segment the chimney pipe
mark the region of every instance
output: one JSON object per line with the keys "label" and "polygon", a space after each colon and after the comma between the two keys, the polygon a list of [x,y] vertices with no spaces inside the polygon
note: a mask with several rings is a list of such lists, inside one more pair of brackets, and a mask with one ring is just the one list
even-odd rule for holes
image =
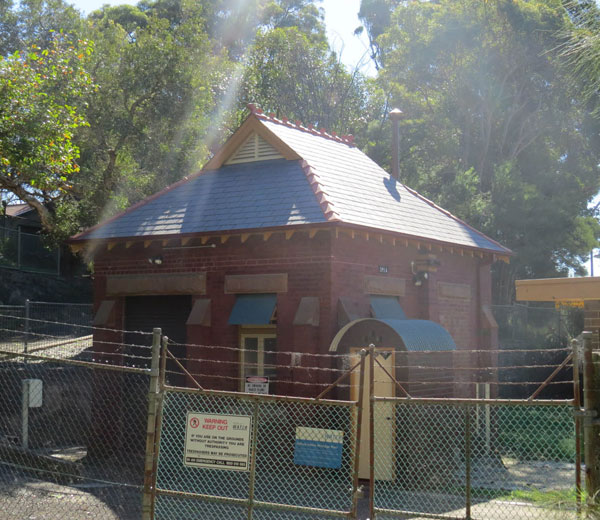
{"label": "chimney pipe", "polygon": [[399,140],[399,121],[404,118],[404,114],[399,108],[394,108],[389,114],[389,116],[392,121],[393,126],[392,145],[392,177],[399,180],[399,149],[400,145]]}

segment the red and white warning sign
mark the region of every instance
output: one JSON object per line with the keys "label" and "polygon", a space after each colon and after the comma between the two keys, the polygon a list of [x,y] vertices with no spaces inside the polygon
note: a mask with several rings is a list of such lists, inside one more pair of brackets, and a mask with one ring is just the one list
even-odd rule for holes
{"label": "red and white warning sign", "polygon": [[249,471],[250,465],[250,441],[252,417],[239,415],[209,414],[188,412],[186,425],[184,455],[184,466],[243,471]]}
{"label": "red and white warning sign", "polygon": [[245,392],[249,393],[260,394],[269,394],[269,378],[265,376],[247,376],[245,379]]}

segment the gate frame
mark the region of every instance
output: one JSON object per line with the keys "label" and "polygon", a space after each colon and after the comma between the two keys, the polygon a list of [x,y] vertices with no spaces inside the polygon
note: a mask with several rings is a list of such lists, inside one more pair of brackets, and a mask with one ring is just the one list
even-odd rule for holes
{"label": "gate frame", "polygon": [[[363,391],[365,372],[365,359],[368,353],[366,349],[360,350],[360,361],[346,371],[336,380],[328,386],[315,398],[254,394],[230,391],[206,390],[200,384],[171,353],[168,349],[169,338],[161,335],[160,329],[154,329],[152,352],[152,378],[150,382],[145,480],[144,489],[142,520],[153,520],[155,516],[155,507],[157,495],[174,496],[202,500],[219,503],[233,503],[246,506],[248,514],[248,520],[252,519],[255,505],[267,509],[300,512],[353,519],[357,518],[359,491],[358,469],[359,465],[359,446],[361,431]],[[254,500],[254,482],[256,466],[257,429],[259,402],[315,403],[345,408],[356,409],[356,425],[354,429],[352,476],[352,498],[350,511],[343,511],[258,501]],[[254,403],[253,408],[251,459],[248,494],[248,499],[241,499],[167,490],[157,488],[158,464],[163,418],[164,397],[166,392],[243,398]],[[359,397],[358,401],[331,400],[322,398],[335,388],[357,368],[359,369]],[[197,388],[186,388],[166,385],[166,357],[173,359],[180,368]]]}
{"label": "gate frame", "polygon": [[[573,350],[558,367],[536,390],[528,399],[481,399],[459,398],[424,398],[412,397],[393,375],[384,370],[388,376],[405,395],[405,397],[378,397],[374,395],[374,366],[377,361],[375,355],[376,347],[372,344],[368,347],[369,363],[370,407],[369,413],[370,429],[370,471],[369,494],[370,518],[374,520],[377,513],[415,515],[426,518],[437,518],[447,520],[471,520],[471,441],[470,410],[472,406],[491,405],[530,406],[551,406],[568,405],[572,406],[576,449],[575,471],[576,503],[577,516],[581,515],[581,451],[580,442],[584,443],[586,470],[586,488],[588,504],[596,502],[596,496],[600,491],[600,449],[593,440],[600,430],[600,420],[592,420],[600,414],[600,369],[600,365],[595,363],[592,354],[591,332],[582,332],[583,339],[584,407],[580,405],[578,358],[575,343],[572,344]],[[453,518],[448,516],[416,512],[379,509],[375,505],[375,407],[376,402],[406,403],[417,406],[421,404],[442,404],[465,407],[465,518]],[[535,400],[537,396],[572,359],[574,367],[574,398],[565,400]],[[580,417],[584,418],[584,438],[580,439]]]}

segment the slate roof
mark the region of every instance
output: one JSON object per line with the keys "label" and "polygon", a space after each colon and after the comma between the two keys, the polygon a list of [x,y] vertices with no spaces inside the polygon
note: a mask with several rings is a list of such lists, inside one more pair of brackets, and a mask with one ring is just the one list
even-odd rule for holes
{"label": "slate roof", "polygon": [[92,230],[84,238],[116,238],[195,233],[283,226],[287,225],[326,222],[323,212],[312,191],[299,162],[282,159],[224,166],[218,170],[209,171],[177,185],[163,194]]}
{"label": "slate roof", "polygon": [[250,107],[253,114],[265,128],[291,148],[302,161],[274,160],[223,166],[216,170],[207,171],[187,181],[180,182],[108,221],[79,235],[73,239],[102,239],[263,228],[336,221],[426,239],[510,255],[511,251],[492,240],[396,180],[352,144],[351,138],[337,136],[262,114],[260,110]]}
{"label": "slate roof", "polygon": [[393,178],[383,169],[358,149],[338,140],[324,138],[311,132],[299,131],[293,127],[268,120],[263,123],[303,158],[317,177],[325,192],[332,209],[343,222],[444,242],[496,251],[506,254],[510,251],[484,235]]}

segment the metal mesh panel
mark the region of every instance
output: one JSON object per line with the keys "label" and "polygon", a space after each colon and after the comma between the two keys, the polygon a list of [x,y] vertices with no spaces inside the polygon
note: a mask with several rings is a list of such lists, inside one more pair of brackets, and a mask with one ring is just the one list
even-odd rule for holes
{"label": "metal mesh panel", "polygon": [[[490,519],[525,518],[564,518],[574,514],[576,506],[575,477],[575,439],[572,406],[563,404],[550,405],[496,404],[492,401],[435,403],[412,400],[376,401],[374,409],[375,431],[375,482],[374,503],[378,518],[394,518],[400,512],[459,518],[467,517],[469,507],[471,517]],[[394,425],[390,436],[390,416]]]}
{"label": "metal mesh panel", "polygon": [[253,404],[251,400],[231,397],[173,392],[165,392],[157,475],[157,488],[166,490],[178,491],[222,497],[244,499],[248,497],[249,481],[249,472],[191,467],[183,465],[183,448],[185,440],[186,419],[189,412],[249,416],[253,415]]}
{"label": "metal mesh panel", "polygon": [[443,514],[451,512],[450,516],[464,516],[464,490],[459,489],[459,481],[454,474],[460,467],[461,450],[464,437],[464,422],[461,418],[461,409],[455,407],[431,405],[411,406],[382,402],[377,402],[374,408],[375,489],[374,496],[376,507],[383,509]]}
{"label": "metal mesh panel", "polygon": [[[350,511],[352,507],[354,463],[356,438],[356,408],[352,405],[339,405],[290,399],[282,400],[243,396],[167,391],[164,402],[157,475],[157,510],[164,519],[182,518],[188,510],[210,512],[216,497],[226,504],[227,499],[243,499],[249,506],[253,488],[253,519],[314,519],[328,517],[328,511]],[[185,466],[183,459],[186,422],[189,412],[196,414],[213,414],[252,417],[252,430],[249,442],[256,442],[255,472]],[[334,455],[335,462],[313,461],[299,457],[296,445],[302,436],[303,442],[328,457],[327,452],[320,452],[326,434],[335,437],[340,443],[333,443],[333,451],[339,450],[339,459]],[[203,495],[202,499],[186,498],[173,502],[171,496],[160,495],[162,490]],[[277,505],[294,506],[305,510],[274,509]],[[227,504],[236,510],[242,506]],[[309,508],[323,511],[305,511]]]}
{"label": "metal mesh panel", "polygon": [[[261,501],[294,505],[306,507],[348,511],[351,507],[352,499],[354,452],[355,439],[353,434],[354,428],[353,408],[346,406],[332,406],[306,402],[262,402],[260,408],[258,436],[255,499]],[[331,430],[343,432],[341,464],[339,468],[319,467],[295,463],[294,456],[297,427],[305,428],[307,442],[319,442],[319,435],[321,430]]]}
{"label": "metal mesh panel", "polygon": [[114,370],[64,364],[60,361],[27,363],[5,359],[0,364],[0,509],[4,518],[84,519],[92,515],[100,519],[134,519],[140,516],[144,466],[144,448],[149,380],[147,373],[122,373],[117,366]]}
{"label": "metal mesh panel", "polygon": [[567,405],[549,406],[522,406],[482,405],[469,408],[472,429],[471,446],[471,481],[473,514],[485,518],[505,518],[518,508],[522,518],[568,518],[567,512],[573,513],[576,506],[575,477],[575,437],[572,407]]}
{"label": "metal mesh panel", "polygon": [[248,520],[247,506],[243,505],[232,504],[223,502],[214,502],[185,498],[159,495],[156,500],[154,520],[170,520],[174,519],[183,520],[212,519]]}

